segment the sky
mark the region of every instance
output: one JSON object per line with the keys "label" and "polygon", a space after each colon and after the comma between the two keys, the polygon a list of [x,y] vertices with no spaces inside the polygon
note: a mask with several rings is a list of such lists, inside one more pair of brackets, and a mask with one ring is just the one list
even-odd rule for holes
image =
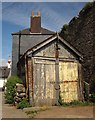
{"label": "sky", "polygon": [[12,56],[12,36],[11,34],[18,31],[23,29],[31,27],[30,26],[30,19],[31,13],[33,10],[36,16],[38,9],[41,13],[41,15],[42,27],[43,27],[56,32],[56,31],[60,31],[62,27],[64,24],[68,24],[73,17],[78,15],[79,11],[83,8],[86,3],[87,2],[3,2],[2,5],[2,16],[0,16],[0,25],[2,25],[2,40],[0,44],[1,45],[0,48],[2,47],[2,56],[0,56],[0,64],[3,60],[4,65],[5,64],[9,56]]}

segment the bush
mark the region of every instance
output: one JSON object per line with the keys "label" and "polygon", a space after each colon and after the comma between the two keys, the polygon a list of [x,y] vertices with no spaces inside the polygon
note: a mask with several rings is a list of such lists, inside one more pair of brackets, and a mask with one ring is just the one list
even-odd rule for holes
{"label": "bush", "polygon": [[61,105],[63,105],[63,101],[61,95],[59,94],[58,104],[59,103]]}
{"label": "bush", "polygon": [[88,101],[79,101],[75,100],[71,102],[70,103],[71,106],[77,106],[75,105],[82,106],[86,106],[91,105],[93,104]]}
{"label": "bush", "polygon": [[63,101],[62,106],[66,107],[67,106],[84,106],[93,105],[93,103],[92,102],[84,101],[79,101],[75,100],[69,103],[68,101],[68,103],[64,102]]}
{"label": "bush", "polygon": [[5,97],[6,103],[13,104],[14,104],[14,98],[15,94],[16,90],[15,92],[15,87],[16,83],[22,83],[21,79],[18,77],[16,76],[12,76],[9,78],[8,79],[5,86],[6,86],[6,88]]}
{"label": "bush", "polygon": [[61,31],[63,34],[68,34],[68,29],[69,25],[68,24],[64,24]]}
{"label": "bush", "polygon": [[92,94],[90,101],[84,101],[74,100],[70,102],[64,102],[64,98],[63,101],[60,95],[59,96],[59,100],[58,101],[60,105],[65,107],[68,106],[84,106],[93,105],[93,100],[95,103],[95,93],[93,96]]}
{"label": "bush", "polygon": [[88,2],[83,8],[80,12],[81,13],[82,13],[88,10],[93,6],[93,2]]}
{"label": "bush", "polygon": [[26,107],[31,107],[29,103],[26,98],[22,100],[20,100],[22,101],[18,103],[17,108],[19,109],[28,108]]}
{"label": "bush", "polygon": [[89,95],[89,101],[95,103],[95,93],[92,93],[90,97]]}

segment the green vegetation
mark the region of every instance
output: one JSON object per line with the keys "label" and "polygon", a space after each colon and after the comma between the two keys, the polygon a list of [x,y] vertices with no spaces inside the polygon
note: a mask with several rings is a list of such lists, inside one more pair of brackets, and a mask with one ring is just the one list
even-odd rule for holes
{"label": "green vegetation", "polygon": [[30,118],[34,118],[34,115],[35,117],[37,113],[40,112],[50,109],[46,106],[44,106],[42,107],[37,110],[26,111],[26,114],[29,115]]}
{"label": "green vegetation", "polygon": [[90,97],[89,95],[89,101],[94,103],[95,105],[95,93],[92,93]]}
{"label": "green vegetation", "polygon": [[29,103],[26,98],[22,100],[20,100],[22,101],[18,103],[17,108],[19,109],[28,108],[26,107],[31,107]]}
{"label": "green vegetation", "polygon": [[[67,38],[69,31],[68,32],[69,28],[69,25],[68,24],[64,24],[61,30],[60,35],[62,37],[65,39],[67,39]],[[93,2],[88,2],[79,13],[80,16],[81,13],[85,13],[87,10],[87,13],[92,6],[93,6]],[[72,19],[75,23],[77,20],[76,18],[75,20],[75,17]]]}
{"label": "green vegetation", "polygon": [[68,30],[68,24],[64,24],[63,26],[63,30],[66,31]]}
{"label": "green vegetation", "polygon": [[7,82],[5,86],[6,86],[5,97],[6,103],[13,104],[14,104],[14,100],[15,92],[16,92],[15,87],[16,83],[22,83],[21,79],[19,77],[15,76],[10,76],[12,77],[8,78]]}
{"label": "green vegetation", "polygon": [[38,112],[39,111],[36,110],[32,111],[27,111],[26,113],[29,117],[30,118],[34,118]]}
{"label": "green vegetation", "polygon": [[64,102],[64,98],[63,100],[60,94],[59,96],[59,100],[58,101],[60,105],[65,107],[66,106],[83,106],[94,105],[95,103],[95,94],[92,94],[87,101],[80,101],[76,100],[69,102]]}
{"label": "green vegetation", "polygon": [[75,100],[69,103],[66,103],[64,102],[60,105],[65,107],[68,106],[84,106],[93,105],[93,103],[88,101],[77,101]]}
{"label": "green vegetation", "polygon": [[58,101],[60,105],[63,105],[63,101],[61,95],[59,93],[59,100]]}
{"label": "green vegetation", "polygon": [[83,8],[80,12],[81,13],[82,13],[88,10],[93,6],[93,2],[88,2]]}
{"label": "green vegetation", "polygon": [[64,24],[62,29],[65,34],[69,33],[68,32],[68,24]]}
{"label": "green vegetation", "polygon": [[61,30],[60,36],[61,35],[62,36],[64,36],[65,40],[68,35],[68,29],[69,25],[68,24],[64,24]]}

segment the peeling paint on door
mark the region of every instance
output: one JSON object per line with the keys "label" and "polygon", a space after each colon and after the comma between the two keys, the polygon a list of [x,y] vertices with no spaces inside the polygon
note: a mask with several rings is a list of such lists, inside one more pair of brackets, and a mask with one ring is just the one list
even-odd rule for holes
{"label": "peeling paint on door", "polygon": [[75,62],[59,62],[59,72],[60,86],[60,93],[61,97],[64,102],[70,102],[74,100],[78,100],[78,64]]}
{"label": "peeling paint on door", "polygon": [[41,61],[37,60],[39,61],[38,63],[36,59],[36,63],[34,63],[34,97],[35,105],[40,105],[40,106],[44,104],[47,105],[45,104],[51,105],[53,104],[53,100],[55,99],[54,87],[53,83],[55,82],[55,63],[53,61],[49,61],[47,60],[43,62],[43,59],[42,61],[40,60]]}

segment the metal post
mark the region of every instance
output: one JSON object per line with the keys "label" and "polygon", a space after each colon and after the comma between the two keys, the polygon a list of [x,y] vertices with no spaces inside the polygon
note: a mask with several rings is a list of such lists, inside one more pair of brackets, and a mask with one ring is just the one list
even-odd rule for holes
{"label": "metal post", "polygon": [[55,86],[56,94],[56,105],[59,105],[59,101],[58,103],[59,97],[60,88],[59,83],[59,53],[58,49],[59,51],[58,44],[59,40],[57,40],[56,45],[56,56],[55,54],[56,60],[55,68],[56,78]]}
{"label": "metal post", "polygon": [[6,69],[4,67],[4,92],[5,90],[5,73]]}

